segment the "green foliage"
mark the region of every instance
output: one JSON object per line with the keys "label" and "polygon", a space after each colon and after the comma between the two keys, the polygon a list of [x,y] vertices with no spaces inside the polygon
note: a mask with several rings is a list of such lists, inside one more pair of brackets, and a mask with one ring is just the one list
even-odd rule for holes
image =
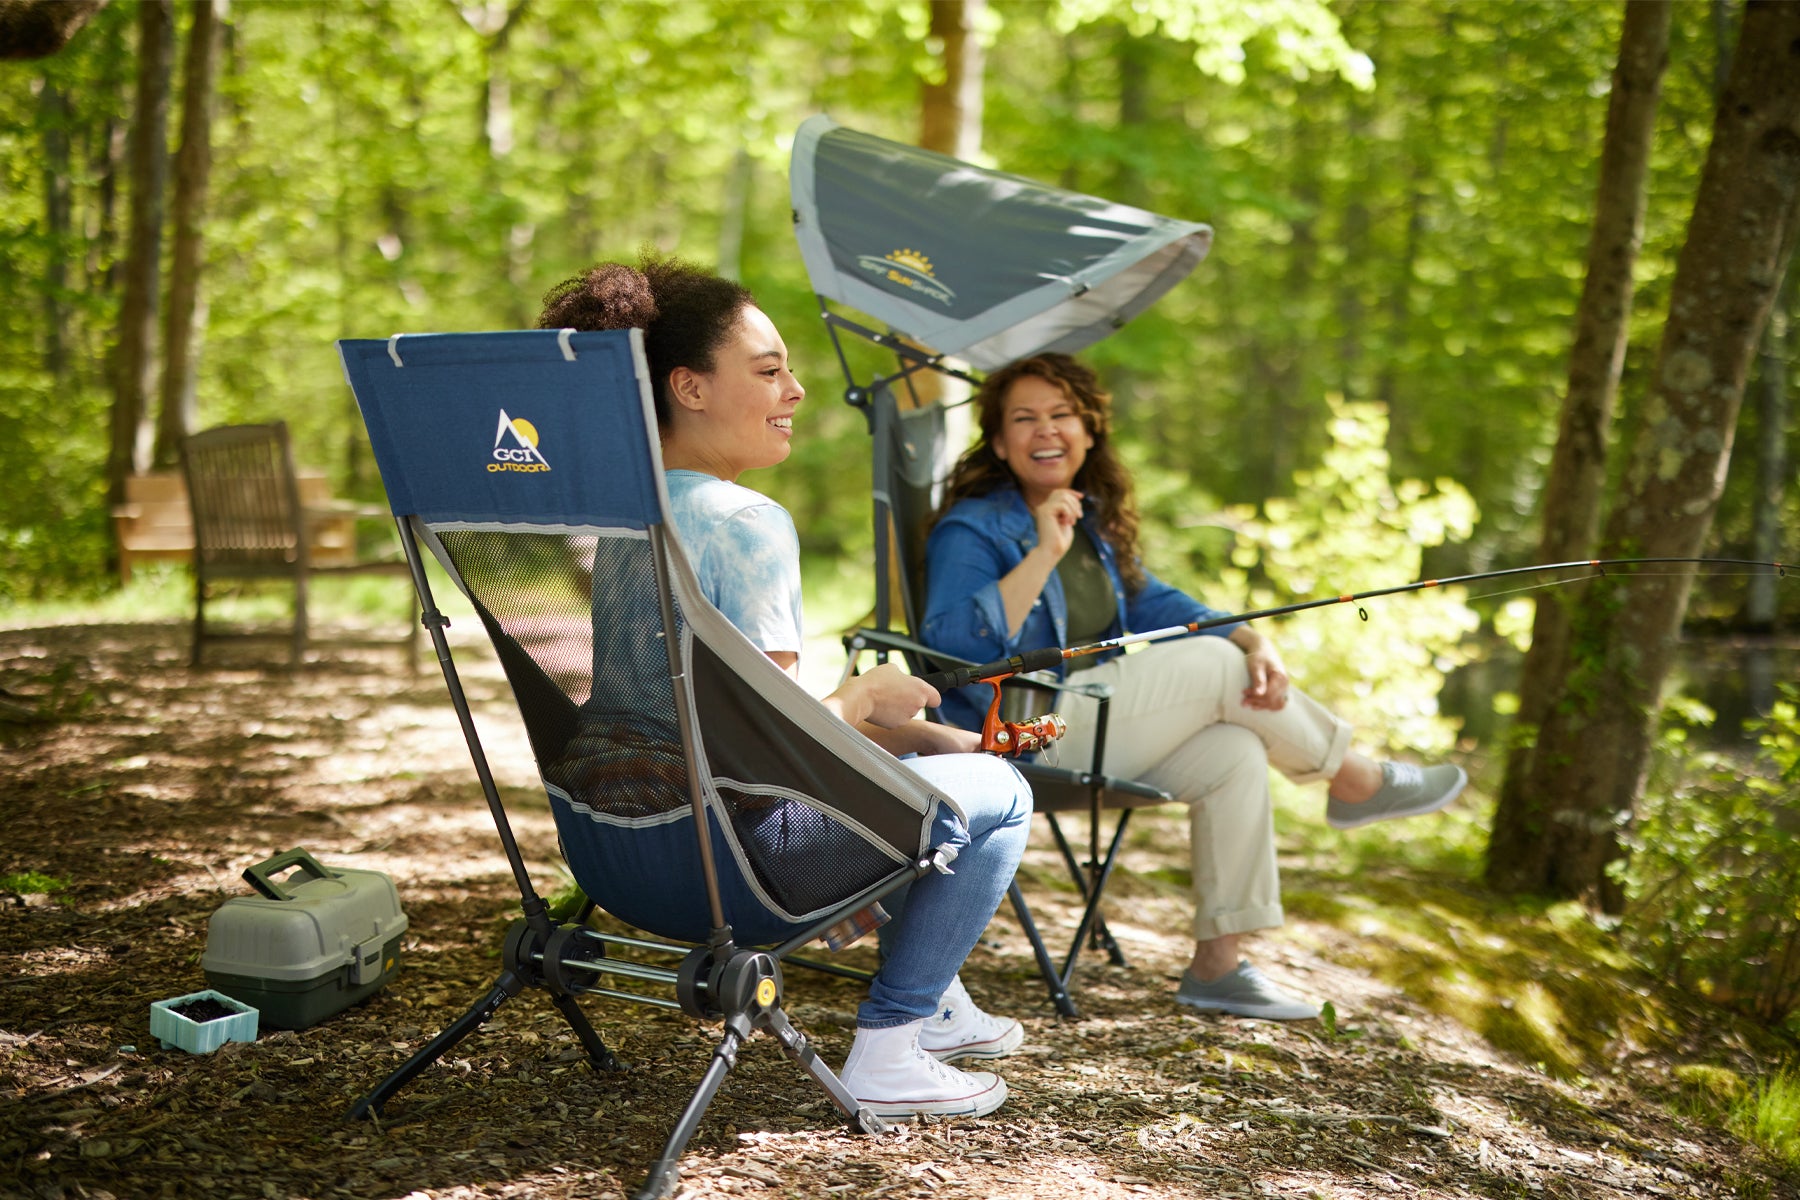
{"label": "green foliage", "polygon": [[[1155,524],[1145,538],[1146,559],[1168,580],[1206,596],[1217,608],[1259,609],[1415,581],[1424,548],[1469,535],[1477,514],[1468,491],[1450,479],[1390,481],[1386,413],[1380,405],[1328,396],[1330,443],[1315,466],[1295,472],[1291,497],[1270,498],[1260,515],[1246,507],[1229,508],[1206,525],[1188,506],[1188,495],[1154,467],[1146,468],[1142,502]],[[1456,730],[1438,711],[1437,698],[1445,673],[1468,658],[1463,642],[1478,622],[1459,589],[1430,589],[1297,613],[1270,629],[1301,686],[1355,721],[1365,742],[1428,757],[1450,749]],[[1220,533],[1231,534],[1228,565],[1219,563]]]}
{"label": "green foliage", "polygon": [[1060,0],[1053,21],[1064,32],[1097,20],[1121,18],[1134,36],[1143,37],[1159,31],[1168,38],[1191,46],[1194,66],[1205,74],[1234,85],[1245,82],[1246,44],[1259,35],[1268,39],[1276,62],[1301,79],[1310,71],[1334,72],[1364,91],[1373,85],[1374,63],[1346,43],[1332,9],[1317,0],[1276,0],[1252,6],[1223,0],[1141,0],[1123,11],[1109,0]]}
{"label": "green foliage", "polygon": [[34,871],[25,871],[0,875],[0,892],[7,892],[19,895],[44,894],[65,890],[69,885],[69,881]]}
{"label": "green foliage", "polygon": [[[1527,543],[1563,373],[1619,18],[1615,5],[1503,4],[1160,0],[1123,7],[1084,0],[994,0],[985,16],[984,158],[1006,169],[1215,225],[1215,250],[1193,277],[1092,353],[1118,391],[1122,423],[1175,482],[1239,505],[1278,495],[1331,444],[1327,392],[1389,404],[1388,450],[1397,476],[1456,476],[1482,508],[1466,556],[1498,556]],[[800,513],[809,556],[867,555],[867,498],[844,464],[867,462],[866,433],[834,396],[834,364],[791,238],[785,166],[792,129],[814,111],[901,141],[916,137],[921,81],[942,75],[923,2],[529,4],[499,38],[445,3],[250,2],[233,5],[220,74],[206,252],[199,422],[286,418],[303,463],[329,471],[337,494],[375,500],[380,485],[330,346],[335,337],[528,324],[544,289],[586,263],[653,243],[739,274],[779,320],[812,396],[794,461],[756,481]],[[111,4],[58,56],[0,67],[0,307],[0,483],[13,497],[0,524],[0,602],[106,587],[107,517],[98,481],[105,453],[125,188],[119,145],[135,75],[133,9]],[[1642,328],[1627,371],[1641,371],[1701,156],[1710,102],[1708,70],[1671,70],[1643,260]],[[67,133],[72,224],[52,230],[44,202],[56,134]],[[1712,63],[1709,14],[1692,8],[1676,15],[1677,62]],[[68,351],[58,371],[45,364],[54,331]],[[60,288],[47,282],[58,258],[72,267]]]}
{"label": "green foliage", "polygon": [[1685,1064],[1674,1069],[1683,1090],[1675,1105],[1678,1111],[1715,1123],[1748,1143],[1754,1143],[1791,1168],[1800,1167],[1800,1073],[1791,1068],[1776,1069],[1752,1082],[1730,1068],[1707,1064]]}
{"label": "green foliage", "polygon": [[1800,1008],[1800,828],[1800,688],[1786,683],[1768,718],[1749,724],[1757,744],[1753,754],[1732,756],[1698,747],[1695,732],[1711,722],[1711,713],[1695,702],[1676,702],[1665,713],[1656,765],[1629,842],[1632,857],[1613,867],[1630,897],[1623,931],[1654,967],[1698,992],[1773,1025],[1790,1020]]}
{"label": "green foliage", "polygon": [[1362,1030],[1357,1028],[1341,1026],[1335,1006],[1331,1001],[1327,1000],[1321,1003],[1320,1022],[1328,1040],[1333,1041],[1352,1039],[1362,1036]]}
{"label": "green foliage", "polygon": [[1726,1121],[1727,1128],[1746,1140],[1757,1143],[1791,1167],[1800,1167],[1800,1072],[1785,1070],[1764,1078],[1740,1101],[1733,1104]]}

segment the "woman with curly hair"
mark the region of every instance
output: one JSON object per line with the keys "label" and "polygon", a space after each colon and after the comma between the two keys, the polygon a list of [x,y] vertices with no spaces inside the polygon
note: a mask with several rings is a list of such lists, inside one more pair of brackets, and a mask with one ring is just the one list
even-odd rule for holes
{"label": "woman with curly hair", "polygon": [[[1336,829],[1431,812],[1449,805],[1467,781],[1462,768],[1377,761],[1352,748],[1350,726],[1292,685],[1282,657],[1270,639],[1246,623],[1229,623],[1127,655],[1118,651],[1072,659],[1056,673],[1113,688],[1104,757],[1106,773],[1154,784],[1190,806],[1196,947],[1175,999],[1197,1010],[1285,1020],[1317,1017],[1317,1006],[1287,994],[1238,954],[1240,936],[1282,923],[1267,767],[1274,766],[1296,782],[1329,781],[1327,820]],[[985,378],[977,397],[980,437],[955,466],[927,544],[927,605],[921,634],[929,645],[973,661],[990,661],[1053,645],[1064,647],[1225,616],[1151,574],[1142,563],[1131,478],[1111,443],[1111,401],[1094,371],[1066,354],[1046,353],[1010,364]],[[1061,753],[1075,763],[1091,760],[1095,700],[1068,693],[1058,703],[1070,726]],[[991,691],[978,684],[946,696],[942,713],[964,728],[978,729]]]}
{"label": "woman with curly hair", "polygon": [[[781,506],[737,482],[749,470],[778,465],[789,455],[805,393],[792,372],[780,333],[744,287],[680,260],[646,253],[637,266],[605,262],[559,284],[547,294],[539,325],[544,328],[643,329],[671,514],[683,551],[707,599],[777,665],[796,675],[802,636],[799,542],[793,520]],[[893,919],[882,929],[882,962],[858,1011],[856,1035],[840,1079],[859,1101],[881,1116],[986,1115],[1006,1100],[1007,1086],[994,1072],[959,1070],[951,1060],[1001,1058],[1024,1040],[1020,1022],[982,1013],[957,975],[1007,889],[1029,833],[1031,791],[1011,763],[975,752],[979,740],[963,730],[918,720],[915,713],[940,701],[936,689],[890,665],[849,679],[821,703],[892,754],[906,756],[906,766],[962,806],[967,824],[948,813],[933,830],[931,843],[956,848],[954,873],[931,873],[911,883]],[[651,894],[643,903],[674,904],[677,898]]]}

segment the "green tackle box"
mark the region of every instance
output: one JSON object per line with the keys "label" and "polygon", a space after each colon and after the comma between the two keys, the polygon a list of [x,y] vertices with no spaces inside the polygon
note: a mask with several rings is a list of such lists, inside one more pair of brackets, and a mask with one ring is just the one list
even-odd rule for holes
{"label": "green tackle box", "polygon": [[[259,894],[228,899],[209,919],[202,969],[209,986],[258,1010],[265,1026],[302,1030],[372,995],[398,970],[401,938],[408,925],[392,881],[380,871],[323,867],[305,849],[295,848],[244,870],[243,877]],[[275,877],[296,867],[295,874],[280,882]]]}

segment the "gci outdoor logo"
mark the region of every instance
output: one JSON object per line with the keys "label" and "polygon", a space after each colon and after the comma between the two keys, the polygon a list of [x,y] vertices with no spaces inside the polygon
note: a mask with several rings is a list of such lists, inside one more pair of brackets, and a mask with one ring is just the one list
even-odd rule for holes
{"label": "gci outdoor logo", "polygon": [[531,422],[523,418],[512,418],[502,409],[499,416],[491,462],[486,466],[489,472],[547,472],[552,469],[539,448],[539,434]]}
{"label": "gci outdoor logo", "polygon": [[907,248],[890,251],[886,256],[861,255],[856,260],[860,268],[889,282],[914,291],[949,307],[956,294],[936,278],[931,260],[923,253]]}

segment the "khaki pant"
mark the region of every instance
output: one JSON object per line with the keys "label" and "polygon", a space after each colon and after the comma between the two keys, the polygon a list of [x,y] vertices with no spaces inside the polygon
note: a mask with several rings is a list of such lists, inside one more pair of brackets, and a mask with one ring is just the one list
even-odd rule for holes
{"label": "khaki pant", "polygon": [[[1298,784],[1332,779],[1350,746],[1352,727],[1309,697],[1290,687],[1287,705],[1275,712],[1244,707],[1241,697],[1249,682],[1242,651],[1224,637],[1200,636],[1157,644],[1073,675],[1072,683],[1113,685],[1103,769],[1106,774],[1139,780],[1161,788],[1190,807],[1192,867],[1195,900],[1194,937],[1201,941],[1280,925],[1283,921],[1267,768],[1273,766]],[[1091,761],[1097,701],[1063,694],[1054,701],[1070,725],[1056,752],[1059,764],[1082,769]]]}

